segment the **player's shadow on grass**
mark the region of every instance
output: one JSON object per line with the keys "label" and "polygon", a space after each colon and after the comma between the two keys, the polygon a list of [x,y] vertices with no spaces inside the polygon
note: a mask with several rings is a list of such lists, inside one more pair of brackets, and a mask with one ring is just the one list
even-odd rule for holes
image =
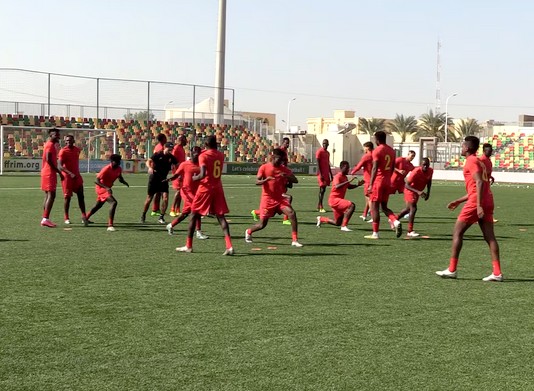
{"label": "player's shadow on grass", "polygon": [[30,240],[24,239],[4,239],[0,238],[0,242],[26,242]]}
{"label": "player's shadow on grass", "polygon": [[[534,278],[509,278],[505,276],[503,281],[499,283],[534,283]],[[482,278],[457,278],[458,281],[478,281],[482,282]],[[483,283],[488,284],[488,281]],[[496,283],[494,282],[489,282],[492,283]]]}
{"label": "player's shadow on grass", "polygon": [[391,246],[391,244],[384,243],[384,241],[369,240],[369,242],[365,243],[334,243],[312,244],[307,244],[306,247],[341,247],[364,246],[368,247],[383,246]]}
{"label": "player's shadow on grass", "polygon": [[[234,257],[243,256],[259,256],[272,258],[272,256],[281,257],[324,257],[325,254],[322,252],[304,252],[301,250],[295,249],[295,252],[280,252],[276,250],[271,250],[253,251],[245,253],[240,252],[235,254]],[[347,256],[347,253],[329,253],[328,256]]]}

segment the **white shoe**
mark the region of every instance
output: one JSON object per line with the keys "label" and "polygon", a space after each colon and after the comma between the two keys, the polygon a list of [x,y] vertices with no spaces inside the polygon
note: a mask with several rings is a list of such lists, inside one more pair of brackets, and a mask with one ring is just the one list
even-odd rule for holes
{"label": "white shoe", "polygon": [[346,226],[342,226],[340,229],[341,231],[346,232],[351,232],[353,231]]}
{"label": "white shoe", "polygon": [[503,280],[503,278],[502,274],[498,275],[494,275],[492,272],[492,274],[482,279],[483,281],[488,282],[502,282]]}
{"label": "white shoe", "polygon": [[303,247],[304,246],[297,241],[292,241],[291,246],[299,248]]}
{"label": "white shoe", "polygon": [[221,255],[228,256],[233,256],[235,253],[233,247],[226,249],[224,253]]}
{"label": "white shoe", "polygon": [[116,230],[113,226],[109,226],[107,229],[108,232],[115,232]]}
{"label": "white shoe", "polygon": [[248,233],[248,229],[246,229],[245,232],[245,242],[248,243],[253,243],[251,234]]}
{"label": "white shoe", "polygon": [[379,239],[379,235],[378,232],[373,232],[372,235],[367,235],[363,237],[367,239],[371,239],[375,240]]}
{"label": "white shoe", "polygon": [[202,233],[202,231],[198,230],[196,232],[196,238],[200,240],[204,240],[209,239],[209,236]]}
{"label": "white shoe", "polygon": [[407,233],[407,237],[416,237],[420,236],[420,234],[415,232],[416,231],[412,231]]}
{"label": "white shoe", "polygon": [[393,229],[394,229],[396,233],[396,237],[399,238],[402,234],[403,231],[401,222],[399,220],[395,220],[393,223]]}
{"label": "white shoe", "polygon": [[178,252],[192,253],[192,248],[186,247],[188,246],[185,246],[181,247],[177,247],[176,250]]}
{"label": "white shoe", "polygon": [[170,223],[168,224],[167,224],[166,228],[168,232],[169,235],[173,235],[174,232],[173,227],[171,223]]}
{"label": "white shoe", "polygon": [[69,225],[71,224],[70,220],[68,219],[67,218],[64,222],[64,224]]}
{"label": "white shoe", "polygon": [[318,229],[319,227],[320,229],[321,223],[321,217],[319,216],[318,215],[316,219],[317,221],[316,225]]}
{"label": "white shoe", "polygon": [[456,279],[457,277],[457,273],[456,271],[452,272],[447,268],[447,269],[441,271],[437,271],[436,274],[441,277],[444,278]]}
{"label": "white shoe", "polygon": [[409,214],[408,214],[404,216],[403,219],[408,220],[409,218]]}
{"label": "white shoe", "polygon": [[367,217],[362,215],[358,217],[363,221],[366,221],[367,219]]}
{"label": "white shoe", "polygon": [[372,223],[373,221],[371,217],[370,219],[365,222],[369,223]]}
{"label": "white shoe", "polygon": [[160,224],[164,224],[166,223],[163,217],[160,217],[157,222]]}

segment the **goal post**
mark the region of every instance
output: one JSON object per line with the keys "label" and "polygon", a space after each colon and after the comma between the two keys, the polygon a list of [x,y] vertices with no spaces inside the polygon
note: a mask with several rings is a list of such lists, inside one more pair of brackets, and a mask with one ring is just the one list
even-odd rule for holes
{"label": "goal post", "polygon": [[[40,172],[41,168],[44,145],[48,138],[48,131],[51,127],[20,126],[2,125],[0,129],[0,175],[9,172]],[[60,148],[65,145],[64,139],[65,135],[74,135],[75,145],[81,149],[80,158],[80,172],[96,172],[101,168],[102,162],[107,160],[112,153],[117,153],[118,149],[117,142],[117,132],[113,129],[73,128],[57,127],[60,131]]]}

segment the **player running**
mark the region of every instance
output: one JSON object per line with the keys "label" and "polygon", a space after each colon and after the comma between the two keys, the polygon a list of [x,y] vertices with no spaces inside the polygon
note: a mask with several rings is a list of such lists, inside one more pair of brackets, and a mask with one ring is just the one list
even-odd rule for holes
{"label": "player running", "polygon": [[400,157],[396,158],[394,171],[391,178],[390,194],[403,193],[405,188],[405,179],[408,174],[414,169],[412,162],[416,155],[415,151],[411,150],[408,153],[407,157]]}
{"label": "player running", "polygon": [[82,216],[82,222],[86,227],[88,223],[86,216],[86,209],[84,197],[83,179],[79,170],[79,157],[81,149],[74,145],[75,140],[73,135],[67,135],[65,138],[66,146],[61,149],[58,156],[59,160],[58,164],[61,170],[65,174],[65,178],[62,182],[62,185],[64,197],[64,224],[71,224],[69,216],[69,212],[71,199],[74,193],[76,193],[78,199],[78,203]]}
{"label": "player running", "polygon": [[145,222],[147,212],[151,202],[154,197],[158,193],[162,195],[161,200],[160,213],[158,223],[165,224],[165,220],[164,218],[168,202],[169,188],[168,182],[166,180],[168,174],[177,163],[177,161],[172,152],[174,145],[169,142],[165,144],[163,151],[156,152],[147,162],[149,176],[147,194],[145,201],[141,218],[141,223]]}
{"label": "player running", "polygon": [[49,137],[46,143],[45,142],[42,160],[41,179],[41,188],[45,193],[43,208],[43,216],[40,225],[44,227],[53,228],[57,226],[49,219],[56,195],[57,179],[58,174],[62,182],[64,180],[64,176],[57,164],[58,150],[55,146],[59,144],[60,131],[56,127],[48,130]]}
{"label": "player running", "polygon": [[334,220],[327,217],[317,216],[317,227],[320,227],[322,223],[325,223],[337,226],[341,226],[340,230],[346,232],[351,232],[352,230],[347,227],[349,221],[355,209],[355,204],[345,198],[347,189],[353,189],[365,183],[363,180],[356,184],[351,184],[351,182],[358,178],[354,177],[349,180],[347,177],[350,167],[349,163],[343,160],[340,164],[340,172],[335,175],[332,182],[332,190],[331,190],[328,202],[334,213]]}
{"label": "player running", "polygon": [[[171,205],[170,216],[173,217],[178,216],[180,212],[181,196],[180,190],[182,185],[182,177],[179,177],[172,181],[172,186],[175,191],[175,194]],[[187,139],[184,135],[180,135],[174,148],[172,152],[177,161],[176,169],[182,162],[186,161],[186,153],[184,148],[187,144]],[[172,173],[174,174],[177,172],[175,171]]]}
{"label": "player running", "polygon": [[[166,226],[169,235],[173,234],[173,228],[178,224],[188,217],[191,212],[191,205],[195,196],[199,183],[199,182],[193,180],[193,176],[200,174],[200,168],[198,164],[201,151],[201,147],[195,146],[191,152],[191,160],[186,160],[180,164],[172,177],[166,180],[169,181],[173,181],[180,180],[181,184],[180,190],[181,194],[181,198],[184,202],[181,214]],[[196,233],[196,238],[202,240],[210,238],[201,232],[201,219],[197,220]]]}
{"label": "player running", "polygon": [[[373,164],[372,155],[373,150],[374,146],[372,142],[366,142],[363,144],[364,150],[364,154],[361,158],[359,163],[353,168],[350,174],[354,175],[361,169],[363,169],[363,174],[364,188],[363,190],[365,198],[365,206],[363,212],[361,216],[358,217],[364,221],[366,221],[370,208],[370,199],[368,195],[369,183]],[[371,218],[368,222],[372,222]]]}
{"label": "player running", "polygon": [[252,233],[262,230],[266,227],[270,218],[277,214],[283,214],[288,216],[292,229],[292,241],[291,245],[294,247],[304,247],[298,241],[298,224],[296,214],[287,197],[284,196],[287,182],[292,183],[298,183],[298,180],[289,168],[283,165],[285,153],[281,149],[277,148],[272,153],[272,161],[261,166],[258,171],[257,176],[256,185],[262,186],[262,192],[260,206],[260,219],[258,223],[245,230],[245,241],[252,244]]}
{"label": "player running", "polygon": [[199,181],[199,185],[191,206],[191,216],[188,229],[188,234],[185,246],[176,248],[177,252],[192,252],[193,237],[198,220],[203,216],[210,214],[214,214],[218,220],[225,237],[226,250],[222,255],[234,255],[230,233],[229,226],[225,216],[229,211],[225,198],[221,178],[224,162],[224,154],[217,150],[217,141],[216,137],[212,135],[207,138],[205,143],[206,149],[199,157],[200,172],[192,178],[195,181]]}
{"label": "player running", "polygon": [[[432,182],[433,170],[430,166],[430,161],[428,158],[424,158],[420,167],[415,168],[406,178],[404,197],[406,204],[405,208],[398,214],[397,219],[399,220],[406,215],[409,215],[407,237],[417,237],[421,236],[413,230],[414,221],[417,210],[417,204],[420,197],[424,199],[425,201],[429,199]],[[426,186],[427,191],[424,190]]]}
{"label": "player running", "polygon": [[372,151],[373,164],[369,186],[368,193],[371,203],[371,212],[373,221],[372,226],[373,231],[372,235],[364,236],[368,239],[379,239],[379,232],[380,218],[379,207],[384,213],[389,219],[391,226],[396,232],[396,236],[399,237],[402,235],[402,226],[400,222],[387,204],[389,197],[391,176],[393,172],[395,159],[395,151],[390,146],[386,144],[386,133],[383,131],[377,131],[374,136],[377,147]]}
{"label": "player running", "polygon": [[322,148],[318,149],[316,153],[316,158],[318,166],[317,171],[317,176],[319,187],[318,204],[317,208],[320,213],[327,213],[323,206],[323,201],[325,192],[327,186],[329,186],[333,177],[330,165],[330,154],[327,150],[329,145],[329,141],[325,138],[322,143]]}
{"label": "player running", "polygon": [[490,178],[487,173],[485,166],[476,156],[480,141],[476,136],[467,136],[462,145],[462,156],[466,157],[463,170],[467,194],[460,198],[449,203],[447,207],[451,210],[456,209],[461,203],[466,202],[458,217],[454,228],[451,255],[448,269],[436,272],[437,275],[446,278],[457,278],[457,266],[465,232],[477,222],[489,247],[492,260],[493,273],[482,280],[499,282],[503,281],[500,264],[499,246],[494,233],[493,213],[494,205],[490,190]]}
{"label": "player running", "polygon": [[110,164],[106,165],[102,169],[97,175],[95,183],[96,184],[95,189],[97,196],[97,202],[87,215],[87,220],[99,210],[101,209],[103,205],[107,202],[111,204],[111,207],[109,213],[108,225],[107,232],[113,232],[117,230],[114,227],[114,216],[118,204],[111,189],[116,179],[117,180],[128,187],[129,185],[122,176],[122,170],[120,166],[121,160],[121,156],[117,154],[112,154],[110,157]]}

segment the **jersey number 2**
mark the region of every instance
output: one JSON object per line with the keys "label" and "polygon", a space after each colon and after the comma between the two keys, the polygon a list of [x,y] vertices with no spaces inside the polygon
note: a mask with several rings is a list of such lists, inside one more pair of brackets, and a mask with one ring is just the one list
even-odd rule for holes
{"label": "jersey number 2", "polygon": [[391,157],[390,155],[386,155],[385,157],[386,163],[385,167],[385,171],[389,171],[391,168]]}

